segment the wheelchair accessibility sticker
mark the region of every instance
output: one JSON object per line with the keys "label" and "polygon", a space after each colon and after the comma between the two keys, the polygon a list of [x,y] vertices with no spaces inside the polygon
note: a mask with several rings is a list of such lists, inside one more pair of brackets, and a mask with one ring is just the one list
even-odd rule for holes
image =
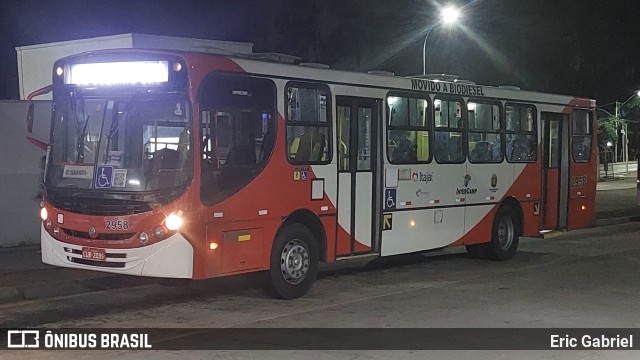
{"label": "wheelchair accessibility sticker", "polygon": [[384,206],[385,210],[391,209],[395,209],[396,207],[396,189],[387,189],[385,190],[384,201]]}
{"label": "wheelchair accessibility sticker", "polygon": [[95,179],[95,188],[101,189],[111,188],[113,179],[113,166],[97,166],[97,169]]}

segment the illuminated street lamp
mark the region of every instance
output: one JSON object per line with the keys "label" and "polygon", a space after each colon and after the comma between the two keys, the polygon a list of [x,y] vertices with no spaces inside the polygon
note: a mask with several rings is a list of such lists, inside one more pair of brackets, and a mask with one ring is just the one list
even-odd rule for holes
{"label": "illuminated street lamp", "polygon": [[[623,154],[623,158],[626,164],[626,170],[628,173],[628,122],[624,119],[622,119],[624,128],[623,131],[623,140],[622,140],[624,148]],[[623,106],[632,99],[640,96],[640,90],[636,90],[628,99],[621,103],[617,101],[615,103],[616,107],[615,110],[616,132],[616,136],[618,133],[618,124],[620,120],[620,110],[622,106]],[[618,161],[617,155],[617,151],[618,147],[616,142],[616,154],[615,152],[616,162]]]}
{"label": "illuminated street lamp", "polygon": [[449,25],[453,24],[457,22],[461,15],[460,10],[456,7],[452,6],[448,6],[441,9],[439,20],[433,24],[429,26],[424,42],[423,47],[423,75],[426,75],[426,49],[427,41],[433,29],[437,26],[441,24]]}

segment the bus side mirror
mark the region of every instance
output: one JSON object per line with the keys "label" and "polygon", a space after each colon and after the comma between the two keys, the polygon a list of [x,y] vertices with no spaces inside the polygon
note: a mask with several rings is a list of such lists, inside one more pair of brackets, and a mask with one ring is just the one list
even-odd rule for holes
{"label": "bus side mirror", "polygon": [[27,115],[26,122],[27,132],[26,136],[27,140],[37,147],[45,151],[49,148],[47,143],[35,138],[32,136],[33,130],[33,126],[35,114],[35,104],[31,101],[34,97],[46,94],[52,91],[52,86],[48,85],[31,93],[27,98],[29,106],[27,111]]}

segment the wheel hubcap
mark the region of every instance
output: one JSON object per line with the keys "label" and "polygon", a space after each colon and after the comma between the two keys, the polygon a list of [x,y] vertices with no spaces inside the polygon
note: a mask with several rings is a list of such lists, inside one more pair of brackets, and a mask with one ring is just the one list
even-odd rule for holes
{"label": "wheel hubcap", "polygon": [[305,279],[309,270],[309,254],[308,249],[305,243],[298,239],[293,239],[286,244],[281,254],[281,272],[285,281],[293,285],[298,284]]}
{"label": "wheel hubcap", "polygon": [[498,241],[500,246],[502,250],[508,250],[513,242],[514,238],[514,227],[513,222],[511,218],[506,216],[501,218],[498,226]]}

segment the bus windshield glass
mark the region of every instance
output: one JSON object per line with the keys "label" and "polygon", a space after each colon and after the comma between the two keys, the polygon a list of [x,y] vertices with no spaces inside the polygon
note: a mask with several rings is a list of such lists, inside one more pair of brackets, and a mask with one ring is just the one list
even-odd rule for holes
{"label": "bus windshield glass", "polygon": [[82,97],[72,93],[69,97],[57,98],[54,103],[54,115],[51,152],[49,158],[46,185],[57,188],[92,189],[99,191],[152,191],[177,187],[185,184],[191,178],[191,150],[190,121],[191,117],[189,103],[184,97],[173,95],[130,95],[122,97]]}

